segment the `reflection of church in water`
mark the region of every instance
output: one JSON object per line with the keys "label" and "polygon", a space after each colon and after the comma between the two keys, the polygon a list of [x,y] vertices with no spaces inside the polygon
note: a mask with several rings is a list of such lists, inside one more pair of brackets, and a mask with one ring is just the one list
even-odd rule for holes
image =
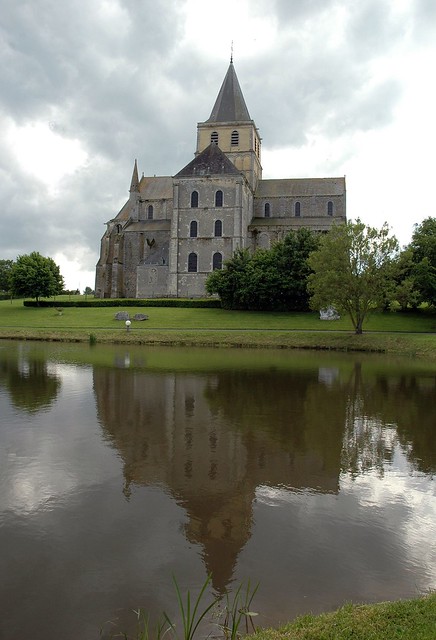
{"label": "reflection of church in water", "polygon": [[201,545],[206,568],[212,575],[215,590],[224,591],[232,578],[238,555],[250,537],[256,489],[261,486],[334,493],[338,491],[342,435],[345,409],[341,401],[334,403],[336,410],[329,416],[323,415],[316,409],[323,401],[322,394],[334,394],[334,386],[318,383],[318,370],[305,375],[285,372],[271,378],[271,372],[228,371],[210,374],[182,373],[150,374],[122,369],[95,369],[94,382],[99,418],[106,435],[122,457],[125,482],[124,493],[129,497],[131,485],[164,485],[187,512],[186,536],[191,543]]}

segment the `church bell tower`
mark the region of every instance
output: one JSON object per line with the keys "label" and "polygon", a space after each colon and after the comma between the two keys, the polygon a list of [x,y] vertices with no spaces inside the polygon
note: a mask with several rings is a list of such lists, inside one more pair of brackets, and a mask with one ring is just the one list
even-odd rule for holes
{"label": "church bell tower", "polygon": [[209,119],[197,124],[197,145],[196,156],[212,143],[216,144],[232,162],[238,170],[244,174],[253,193],[256,189],[258,182],[262,177],[261,156],[261,141],[258,130],[254,122],[250,117],[231,58],[229,67],[211,113]]}

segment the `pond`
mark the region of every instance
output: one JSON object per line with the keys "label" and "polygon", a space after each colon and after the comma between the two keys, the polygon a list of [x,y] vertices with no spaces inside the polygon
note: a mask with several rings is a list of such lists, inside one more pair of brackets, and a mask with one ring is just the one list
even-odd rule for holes
{"label": "pond", "polygon": [[141,607],[154,618],[164,611],[177,620],[173,575],[183,592],[197,593],[209,573],[213,577],[206,596],[222,594],[248,581],[259,586],[253,604],[259,626],[275,626],[303,613],[329,611],[347,602],[372,602],[412,597],[436,587],[436,507],[434,477],[436,466],[436,369],[433,363],[415,360],[394,360],[379,356],[268,350],[194,349],[46,344],[0,341],[0,567],[0,638],[43,640],[92,640],[121,631],[131,632],[135,618],[132,611]]}

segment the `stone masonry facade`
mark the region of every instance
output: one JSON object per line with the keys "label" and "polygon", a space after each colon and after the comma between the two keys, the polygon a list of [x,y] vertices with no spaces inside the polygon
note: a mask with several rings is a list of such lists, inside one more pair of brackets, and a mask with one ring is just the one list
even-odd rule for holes
{"label": "stone masonry facade", "polygon": [[194,159],[174,176],[139,177],[135,160],[129,198],[116,217],[109,221],[101,242],[100,256],[96,268],[95,297],[108,298],[196,297],[204,297],[206,277],[215,269],[220,269],[237,248],[268,248],[292,230],[305,227],[317,232],[327,232],[332,225],[346,221],[346,199],[345,178],[262,179],[261,154],[261,141],[257,127],[250,118],[232,60],[209,119],[197,125],[197,147]]}

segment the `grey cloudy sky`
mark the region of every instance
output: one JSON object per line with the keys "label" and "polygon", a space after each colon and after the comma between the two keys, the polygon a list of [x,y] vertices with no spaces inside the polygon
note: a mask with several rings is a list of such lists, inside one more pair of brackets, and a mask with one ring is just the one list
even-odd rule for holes
{"label": "grey cloudy sky", "polygon": [[265,178],[347,176],[347,216],[379,227],[386,219],[403,245],[409,241],[414,224],[436,213],[433,197],[436,96],[436,1],[425,0],[222,0],[218,3],[200,0],[0,0],[0,259],[11,258],[36,250],[57,260],[69,288],[94,286],[94,269],[105,222],[114,217],[127,197],[134,160],[145,175],[174,175],[194,157],[197,122],[207,119],[227,69],[233,39],[235,68],[251,115],[263,137],[263,173]]}

